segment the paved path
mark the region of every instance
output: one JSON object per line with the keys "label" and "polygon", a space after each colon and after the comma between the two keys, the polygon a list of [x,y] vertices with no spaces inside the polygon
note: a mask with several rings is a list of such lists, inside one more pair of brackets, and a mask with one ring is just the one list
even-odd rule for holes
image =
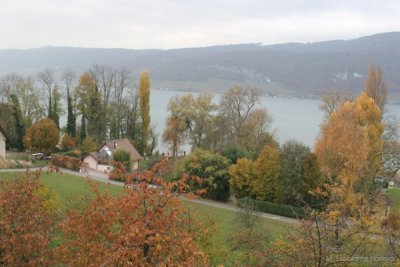
{"label": "paved path", "polygon": [[[207,199],[189,199],[187,200],[196,203],[224,209],[228,210],[235,211],[235,212],[240,211],[240,208],[234,205],[233,203],[229,202],[225,203]],[[261,217],[270,219],[283,222],[290,223],[299,223],[299,220],[292,218],[282,216],[278,215],[261,212],[257,212],[257,214]]]}
{"label": "paved path", "polygon": [[[70,170],[62,168],[59,169],[64,173],[67,173],[83,177],[90,178],[97,181],[101,182],[120,186],[124,186],[123,182],[114,181],[109,179],[106,173],[91,169],[80,172]],[[191,202],[210,206],[223,209],[230,210],[235,212],[240,210],[240,208],[236,206],[231,202],[224,203],[212,200],[204,199],[184,199]],[[299,223],[299,220],[278,215],[260,212],[256,213],[261,217],[287,223]],[[23,169],[0,169],[0,172],[21,172],[26,171]],[[41,169],[46,172],[47,167],[42,167]],[[29,170],[33,171],[41,168],[33,168]]]}

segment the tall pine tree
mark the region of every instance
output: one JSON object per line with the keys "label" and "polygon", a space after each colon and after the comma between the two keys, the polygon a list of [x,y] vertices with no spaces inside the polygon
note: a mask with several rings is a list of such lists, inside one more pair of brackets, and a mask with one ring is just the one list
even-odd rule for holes
{"label": "tall pine tree", "polygon": [[72,98],[70,95],[69,87],[67,87],[67,131],[68,135],[72,137],[76,137],[76,115],[73,111]]}
{"label": "tall pine tree", "polygon": [[14,119],[15,123],[16,135],[17,135],[15,147],[19,150],[17,151],[23,151],[24,147],[23,142],[23,138],[25,133],[25,129],[24,128],[22,114],[20,106],[18,99],[15,95],[10,95]]}
{"label": "tall pine tree", "polygon": [[60,129],[59,120],[59,113],[60,107],[59,102],[60,98],[60,94],[57,86],[55,86],[53,90],[53,96],[52,111],[50,119],[52,119],[55,123],[58,129]]}

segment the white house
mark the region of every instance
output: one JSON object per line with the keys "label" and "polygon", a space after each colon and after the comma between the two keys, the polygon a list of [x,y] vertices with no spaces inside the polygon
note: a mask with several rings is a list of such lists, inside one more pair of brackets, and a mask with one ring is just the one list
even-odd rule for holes
{"label": "white house", "polygon": [[110,161],[112,161],[112,153],[119,149],[129,151],[132,163],[132,169],[134,170],[138,169],[138,164],[142,157],[140,155],[135,148],[128,139],[119,139],[117,140],[112,140],[105,142],[101,148],[97,151],[88,153],[83,159],[83,163],[89,168],[101,171],[107,172],[112,169],[112,165]]}
{"label": "white house", "polygon": [[6,141],[7,139],[5,130],[1,127],[1,124],[0,126],[0,158],[1,158],[5,159],[6,153]]}

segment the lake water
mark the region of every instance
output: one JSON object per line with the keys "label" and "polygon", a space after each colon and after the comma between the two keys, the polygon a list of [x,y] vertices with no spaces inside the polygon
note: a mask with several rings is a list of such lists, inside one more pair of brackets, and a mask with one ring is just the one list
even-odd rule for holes
{"label": "lake water", "polygon": [[[290,98],[268,97],[262,97],[260,105],[266,108],[273,119],[271,130],[272,130],[276,138],[281,144],[292,139],[299,141],[312,148],[319,133],[321,124],[323,120],[323,114],[318,106],[322,103],[318,100]],[[151,90],[151,124],[156,126],[156,132],[160,135],[159,146],[158,150],[163,151],[165,148],[161,141],[161,135],[165,127],[166,122],[168,101],[174,96],[188,94],[184,92],[171,91]],[[400,105],[387,105],[388,113],[398,117],[400,114]],[[214,97],[215,103],[219,102],[220,95],[216,94]],[[189,150],[187,145],[184,150]]]}

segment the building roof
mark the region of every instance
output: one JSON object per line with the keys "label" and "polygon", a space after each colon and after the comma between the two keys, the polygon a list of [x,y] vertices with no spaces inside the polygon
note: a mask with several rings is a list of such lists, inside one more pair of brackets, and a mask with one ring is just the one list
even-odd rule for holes
{"label": "building roof", "polygon": [[7,140],[8,139],[7,135],[3,127],[0,125],[0,131],[4,136]]}
{"label": "building roof", "polygon": [[104,143],[103,147],[106,146],[112,151],[114,151],[118,149],[121,149],[129,152],[131,156],[131,160],[133,161],[137,161],[141,159],[142,158],[135,148],[128,139],[124,138],[124,139],[111,140]]}
{"label": "building roof", "polygon": [[89,152],[85,157],[89,156],[93,157],[96,161],[99,161],[99,153],[97,152]]}

